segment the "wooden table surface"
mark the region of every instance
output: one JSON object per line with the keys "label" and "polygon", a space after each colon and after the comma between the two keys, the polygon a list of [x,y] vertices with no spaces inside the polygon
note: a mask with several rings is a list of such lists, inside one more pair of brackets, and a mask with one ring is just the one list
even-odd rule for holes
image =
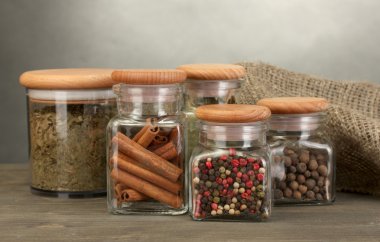
{"label": "wooden table surface", "polygon": [[380,241],[380,199],[371,196],[343,193],[338,193],[337,202],[332,206],[275,207],[269,221],[261,223],[237,222],[195,222],[188,216],[136,216],[112,215],[107,212],[105,198],[85,199],[62,199],[42,197],[31,194],[29,188],[29,175],[28,166],[24,164],[0,164],[0,241],[163,241],[289,241]]}

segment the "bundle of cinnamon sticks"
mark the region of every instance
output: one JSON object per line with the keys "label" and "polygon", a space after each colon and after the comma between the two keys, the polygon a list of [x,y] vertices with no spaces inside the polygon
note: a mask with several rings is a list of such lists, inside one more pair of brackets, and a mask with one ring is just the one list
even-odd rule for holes
{"label": "bundle of cinnamon sticks", "polygon": [[112,145],[116,147],[116,151],[110,159],[111,171],[111,176],[114,181],[114,195],[119,204],[126,202],[136,202],[153,199],[166,204],[174,208],[179,208],[183,205],[182,191],[183,187],[181,182],[183,171],[181,162],[182,158],[179,143],[178,127],[170,128],[160,128],[156,118],[148,118],[145,126],[135,134],[132,139],[120,132],[115,135],[112,140]]}

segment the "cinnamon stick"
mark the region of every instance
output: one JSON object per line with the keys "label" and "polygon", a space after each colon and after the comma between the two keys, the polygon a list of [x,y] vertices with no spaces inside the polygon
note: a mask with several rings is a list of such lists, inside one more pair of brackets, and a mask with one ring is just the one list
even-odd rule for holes
{"label": "cinnamon stick", "polygon": [[126,155],[139,162],[145,167],[149,170],[162,176],[175,183],[183,172],[183,170],[174,165],[168,161],[155,154],[144,148],[132,140],[122,133],[118,132],[112,139],[112,143],[117,146],[119,151],[120,151]]}
{"label": "cinnamon stick", "polygon": [[159,132],[159,128],[157,127],[150,127],[152,128],[147,128],[140,138],[138,139],[137,143],[141,145],[141,146],[145,148],[149,146],[155,137],[158,133]]}
{"label": "cinnamon stick", "polygon": [[116,184],[114,188],[115,196],[117,199],[118,203],[126,202],[130,202],[141,201],[149,199],[148,197],[141,193],[137,192],[137,191],[127,187],[123,184],[120,183]]}
{"label": "cinnamon stick", "polygon": [[157,145],[164,144],[168,142],[168,138],[165,136],[164,136],[159,135],[155,136],[152,143],[154,144],[152,145]]}
{"label": "cinnamon stick", "polygon": [[173,143],[173,142],[170,141],[165,145],[153,151],[153,152],[161,157],[166,160],[170,160],[176,157],[177,157],[177,150]]}
{"label": "cinnamon stick", "polygon": [[183,202],[182,198],[169,192],[142,179],[122,170],[113,169],[111,173],[111,177],[115,180],[124,184],[131,188],[140,192],[144,194],[149,197],[166,204],[174,208],[180,208]]}
{"label": "cinnamon stick", "polygon": [[147,124],[136,134],[135,135],[133,138],[133,140],[137,142],[142,136],[146,131],[147,129],[157,127],[157,118],[147,118],[146,121]]}
{"label": "cinnamon stick", "polygon": [[172,182],[165,178],[141,167],[135,164],[137,163],[137,162],[130,158],[125,156],[115,155],[115,156],[111,158],[114,164],[114,167],[116,167],[136,176],[152,183],[153,184],[173,193],[176,194],[181,190],[181,184]]}

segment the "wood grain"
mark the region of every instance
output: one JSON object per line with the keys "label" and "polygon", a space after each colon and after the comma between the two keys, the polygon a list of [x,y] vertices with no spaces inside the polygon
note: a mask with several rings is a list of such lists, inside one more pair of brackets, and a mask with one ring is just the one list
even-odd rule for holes
{"label": "wood grain", "polygon": [[197,80],[234,80],[242,78],[246,73],[245,68],[239,65],[229,64],[189,64],[185,65],[177,66],[177,69],[185,71],[187,75],[187,78]]}
{"label": "wood grain", "polygon": [[274,207],[271,219],[266,223],[199,222],[192,221],[189,216],[133,216],[111,215],[107,211],[105,198],[87,199],[73,199],[69,200],[43,197],[32,195],[29,190],[28,177],[29,177],[28,166],[24,164],[0,164],[0,241],[123,241],[284,241],[379,241],[380,235],[380,199],[371,196],[343,193],[338,193],[337,200],[333,206]]}
{"label": "wood grain", "polygon": [[115,84],[122,83],[136,85],[150,85],[169,84],[182,83],[186,78],[186,74],[183,70],[160,69],[128,69],[124,70],[115,70],[112,74],[112,79]]}
{"label": "wood grain", "polygon": [[111,88],[113,84],[111,77],[112,69],[99,69],[91,68],[83,69],[77,68],[79,69],[59,69],[37,70],[24,72],[20,77],[20,84],[25,87],[32,89],[92,89],[107,88]]}
{"label": "wood grain", "polygon": [[305,97],[281,97],[277,98],[265,98],[258,101],[257,105],[265,106],[269,108],[273,114],[302,114],[320,112],[326,110],[328,107],[328,102],[325,98]]}

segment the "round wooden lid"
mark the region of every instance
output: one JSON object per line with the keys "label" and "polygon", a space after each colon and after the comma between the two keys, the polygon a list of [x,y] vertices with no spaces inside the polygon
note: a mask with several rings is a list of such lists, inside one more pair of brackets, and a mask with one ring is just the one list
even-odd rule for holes
{"label": "round wooden lid", "polygon": [[328,107],[328,102],[325,98],[305,97],[280,97],[278,98],[268,98],[262,99],[257,102],[257,105],[264,106],[269,108],[273,114],[296,114],[311,113],[325,111]]}
{"label": "round wooden lid", "polygon": [[129,69],[127,70],[117,70],[112,73],[112,79],[114,83],[120,83],[140,85],[151,85],[170,84],[181,83],[186,79],[186,75],[185,71],[168,69],[167,70],[151,69]]}
{"label": "round wooden lid", "polygon": [[207,105],[201,106],[196,109],[196,116],[200,119],[206,121],[220,123],[246,123],[264,120],[270,118],[271,114],[270,110],[266,107],[254,105],[234,104],[215,104],[211,105]]}
{"label": "round wooden lid", "polygon": [[90,68],[86,69],[59,69],[37,70],[24,72],[19,78],[20,84],[28,88],[33,89],[90,89],[111,88],[113,84],[111,78],[112,69],[93,69]]}
{"label": "round wooden lid", "polygon": [[176,68],[185,71],[187,75],[187,78],[191,79],[200,80],[225,80],[238,79],[243,77],[246,73],[245,69],[243,66],[231,64],[189,64],[187,65],[182,65]]}

